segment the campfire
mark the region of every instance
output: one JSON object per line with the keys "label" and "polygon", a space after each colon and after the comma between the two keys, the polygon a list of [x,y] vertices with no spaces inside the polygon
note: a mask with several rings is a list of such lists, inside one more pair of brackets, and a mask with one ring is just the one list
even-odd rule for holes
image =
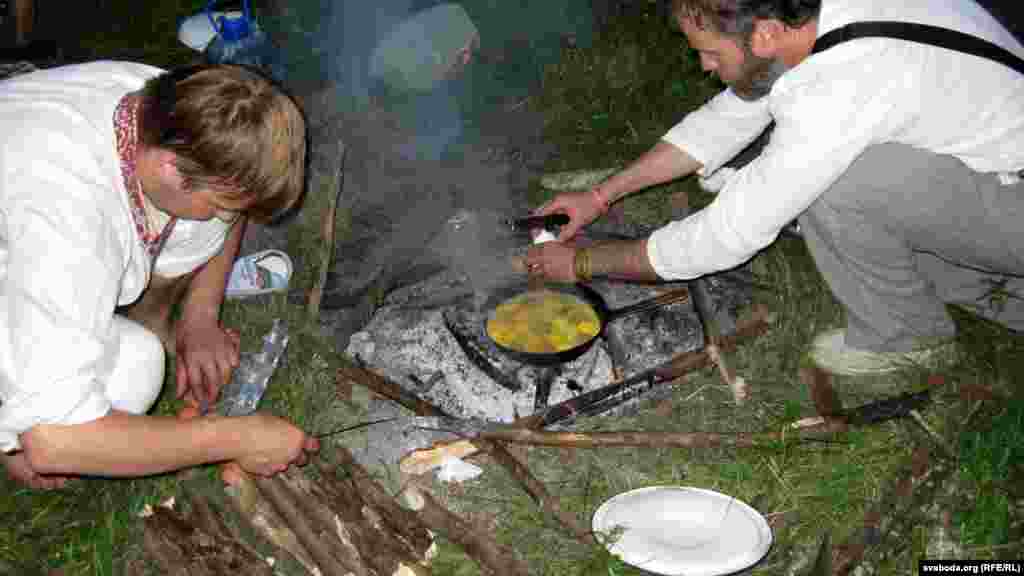
{"label": "campfire", "polygon": [[[648,286],[609,282],[593,283],[593,287],[615,311],[665,295],[680,301],[646,309],[608,323],[603,336],[581,355],[570,362],[535,365],[509,356],[491,341],[484,328],[488,311],[484,303],[487,291],[474,286],[469,279],[449,270],[421,283],[391,293],[365,329],[354,335],[347,349],[349,355],[455,416],[507,423],[599,387],[620,377],[637,374],[704,345],[702,328],[684,285]],[[734,313],[749,297],[744,291],[721,283],[715,293],[721,315],[734,325]],[[624,406],[637,398],[621,398]],[[606,411],[624,407],[604,405]]]}

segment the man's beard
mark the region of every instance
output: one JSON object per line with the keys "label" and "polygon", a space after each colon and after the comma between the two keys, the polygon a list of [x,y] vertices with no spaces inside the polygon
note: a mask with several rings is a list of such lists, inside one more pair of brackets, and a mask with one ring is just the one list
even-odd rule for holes
{"label": "man's beard", "polygon": [[735,94],[744,101],[756,101],[767,95],[776,81],[789,69],[779,58],[761,58],[753,54],[747,47],[745,53],[745,59],[739,79],[730,84]]}

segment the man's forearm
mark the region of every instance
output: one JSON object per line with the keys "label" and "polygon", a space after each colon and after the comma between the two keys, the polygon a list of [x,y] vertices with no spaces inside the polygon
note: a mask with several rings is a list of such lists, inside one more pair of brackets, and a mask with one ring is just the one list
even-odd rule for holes
{"label": "man's forearm", "polygon": [[656,145],[624,169],[611,177],[596,188],[597,193],[606,204],[610,204],[636,191],[689,175],[700,169],[701,164],[685,151],[665,141],[659,141]]}
{"label": "man's forearm", "polygon": [[593,277],[603,277],[634,281],[658,281],[659,277],[651,265],[647,255],[647,239],[640,240],[607,242],[577,249],[576,260],[577,275],[583,274]]}
{"label": "man's forearm", "polygon": [[216,320],[218,318],[228,278],[240,248],[246,225],[245,215],[239,217],[230,230],[220,252],[198,271],[190,283],[184,303],[184,319],[204,318]]}
{"label": "man's forearm", "polygon": [[206,463],[233,460],[241,456],[244,443],[245,418],[210,417],[181,420],[174,417],[145,416],[114,411],[97,420],[72,426],[44,425],[35,427],[22,435],[21,440],[29,461],[38,473],[68,475],[133,476],[155,474]]}

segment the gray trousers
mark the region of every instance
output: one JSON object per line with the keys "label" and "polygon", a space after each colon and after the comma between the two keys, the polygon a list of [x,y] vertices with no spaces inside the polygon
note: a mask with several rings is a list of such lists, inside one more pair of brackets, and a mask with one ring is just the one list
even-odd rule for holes
{"label": "gray trousers", "polygon": [[1024,329],[1024,183],[1005,185],[993,174],[978,174],[957,159],[898,144],[873,145],[853,163],[846,173],[798,218],[806,243],[821,273],[847,313],[846,344],[856,348],[875,351],[906,351],[923,341],[954,336],[955,328],[944,303],[957,303],[1015,330]]}

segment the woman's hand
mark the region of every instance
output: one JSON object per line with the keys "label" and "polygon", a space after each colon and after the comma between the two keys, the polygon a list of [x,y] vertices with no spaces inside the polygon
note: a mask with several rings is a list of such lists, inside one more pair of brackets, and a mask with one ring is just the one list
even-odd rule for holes
{"label": "woman's hand", "polygon": [[176,396],[194,405],[211,405],[216,399],[222,386],[230,380],[232,372],[239,364],[240,335],[237,331],[225,328],[216,321],[197,321],[189,322],[183,318],[176,329]]}

